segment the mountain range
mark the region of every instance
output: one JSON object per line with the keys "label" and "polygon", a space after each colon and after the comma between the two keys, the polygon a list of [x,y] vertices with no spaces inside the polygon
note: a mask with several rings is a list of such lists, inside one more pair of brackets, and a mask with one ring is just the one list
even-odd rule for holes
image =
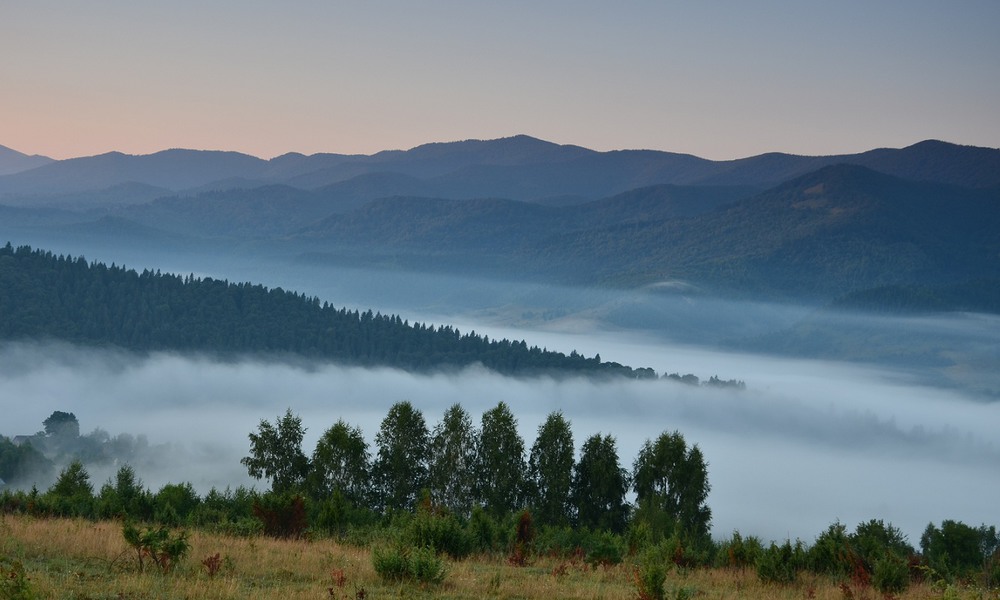
{"label": "mountain range", "polygon": [[808,156],[774,153],[728,161],[713,161],[685,154],[643,150],[604,152],[519,136],[497,140],[438,143],[369,155],[287,154],[268,160],[232,152],[169,150],[139,157],[116,153],[58,161],[0,150],[0,201],[0,234],[72,236],[179,243],[238,244],[257,253],[279,254],[314,263],[467,272],[490,276],[631,287],[681,281],[704,291],[746,296],[832,298],[883,286],[946,285],[1000,277],[1000,156],[1000,150],[926,141],[901,149],[877,149],[853,155]]}

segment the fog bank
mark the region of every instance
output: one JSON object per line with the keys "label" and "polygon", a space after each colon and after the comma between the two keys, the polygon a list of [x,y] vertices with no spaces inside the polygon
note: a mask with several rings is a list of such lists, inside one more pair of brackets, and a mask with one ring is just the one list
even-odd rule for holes
{"label": "fog bank", "polygon": [[[272,421],[287,408],[300,415],[308,429],[304,449],[310,454],[319,435],[340,418],[361,427],[372,446],[381,419],[393,402],[411,400],[432,428],[449,405],[460,402],[476,419],[501,400],[511,405],[528,448],[547,413],[561,409],[570,420],[577,445],[597,431],[616,436],[622,465],[629,468],[642,442],[665,431],[680,430],[689,442],[700,444],[709,465],[714,536],[725,536],[735,529],[769,539],[800,538],[810,541],[837,518],[849,526],[871,518],[885,518],[901,528],[915,545],[925,524],[953,518],[971,524],[996,523],[1000,457],[1000,403],[981,402],[952,391],[919,386],[906,373],[848,365],[730,354],[660,344],[619,341],[612,354],[662,357],[658,370],[674,365],[679,371],[746,379],[749,388],[742,392],[663,382],[507,379],[474,367],[456,374],[416,375],[394,370],[267,362],[253,359],[223,362],[204,357],[157,354],[147,357],[54,344],[5,344],[0,347],[0,434],[8,436],[38,432],[44,419],[56,409],[76,413],[83,433],[98,427],[112,433],[146,434],[151,444],[171,443],[172,451],[136,468],[140,476],[153,491],[166,482],[191,481],[198,490],[252,483],[238,460],[249,451],[247,436],[263,418]],[[92,471],[97,488],[114,471]]]}

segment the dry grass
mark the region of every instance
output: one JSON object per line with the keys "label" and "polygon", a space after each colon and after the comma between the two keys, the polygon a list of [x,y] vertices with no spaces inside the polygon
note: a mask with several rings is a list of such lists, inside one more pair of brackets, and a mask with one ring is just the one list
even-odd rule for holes
{"label": "dry grass", "polygon": [[[135,556],[122,539],[120,523],[7,516],[0,521],[0,557],[23,561],[34,590],[44,598],[121,598],[138,599],[201,598],[210,599],[249,598],[293,600],[300,598],[426,598],[637,599],[632,565],[592,569],[581,563],[539,557],[528,567],[512,567],[500,559],[481,557],[450,564],[445,583],[435,587],[382,582],[375,574],[368,551],[330,541],[286,541],[263,538],[234,538],[192,531],[190,555],[166,576],[152,569],[139,573]],[[667,598],[732,599],[739,598],[845,600],[845,594],[834,582],[804,574],[794,586],[768,586],[760,584],[752,570],[744,573],[721,569],[700,569],[687,572],[672,572],[666,582]],[[899,600],[941,598],[943,593],[928,586],[912,586]],[[213,577],[201,561],[218,553],[223,565]],[[882,596],[871,590],[854,590],[856,599],[881,600]]]}

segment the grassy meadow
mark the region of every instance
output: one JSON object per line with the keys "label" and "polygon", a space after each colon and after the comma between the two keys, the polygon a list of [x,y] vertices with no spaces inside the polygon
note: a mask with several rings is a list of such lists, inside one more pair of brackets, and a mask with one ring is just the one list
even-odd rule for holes
{"label": "grassy meadow", "polygon": [[[591,567],[580,561],[534,556],[525,567],[510,566],[504,556],[482,555],[447,564],[447,575],[441,585],[383,581],[373,569],[371,551],[330,540],[282,540],[265,537],[232,537],[191,530],[189,554],[166,573],[149,564],[140,572],[135,551],[123,540],[121,522],[5,515],[0,522],[0,556],[6,569],[4,582],[0,584],[0,599],[33,597],[87,599],[280,598],[284,600],[326,598],[356,599],[405,598],[639,599],[634,563],[627,559],[620,565]],[[754,571],[719,568],[670,569],[665,585],[665,598],[876,599],[884,597],[871,588],[845,585],[828,578],[804,573],[791,585],[761,584]],[[893,598],[904,599],[945,598],[998,598],[996,593],[918,583]],[[17,595],[16,563],[22,564],[28,595]],[[218,570],[212,575],[207,564],[218,554]]]}

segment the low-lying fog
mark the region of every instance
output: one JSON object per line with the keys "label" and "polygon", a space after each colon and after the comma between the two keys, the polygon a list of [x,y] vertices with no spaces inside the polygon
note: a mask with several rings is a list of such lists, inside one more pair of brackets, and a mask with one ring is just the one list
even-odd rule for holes
{"label": "low-lying fog", "polygon": [[[372,446],[379,423],[392,403],[408,399],[423,411],[429,426],[434,426],[448,406],[458,401],[476,418],[502,400],[512,407],[529,448],[539,425],[552,410],[561,410],[571,419],[577,445],[593,432],[612,433],[617,439],[622,464],[629,467],[644,439],[676,429],[702,448],[709,464],[714,535],[725,536],[735,529],[769,539],[800,538],[810,541],[836,518],[851,526],[871,518],[883,518],[900,527],[915,544],[927,522],[955,519],[974,524],[997,522],[996,498],[1000,497],[1000,404],[969,400],[953,392],[917,386],[896,373],[836,364],[736,356],[681,347],[635,345],[635,355],[656,356],[700,373],[741,368],[749,384],[746,391],[700,388],[669,382],[514,380],[471,368],[459,374],[424,376],[394,371],[248,361],[225,363],[191,356],[161,355],[139,358],[116,352],[78,349],[66,346],[9,344],[0,349],[0,394],[6,407],[0,432],[6,435],[35,433],[52,410],[74,411],[84,432],[99,427],[111,433],[147,434],[151,445],[171,443],[174,449],[136,466],[143,481],[154,490],[166,482],[191,481],[199,490],[252,483],[238,461],[248,450],[247,434],[263,419],[272,421],[290,407],[308,427],[305,449],[308,454],[322,431],[341,418],[361,427]],[[92,472],[98,486],[112,474],[111,468]]]}

